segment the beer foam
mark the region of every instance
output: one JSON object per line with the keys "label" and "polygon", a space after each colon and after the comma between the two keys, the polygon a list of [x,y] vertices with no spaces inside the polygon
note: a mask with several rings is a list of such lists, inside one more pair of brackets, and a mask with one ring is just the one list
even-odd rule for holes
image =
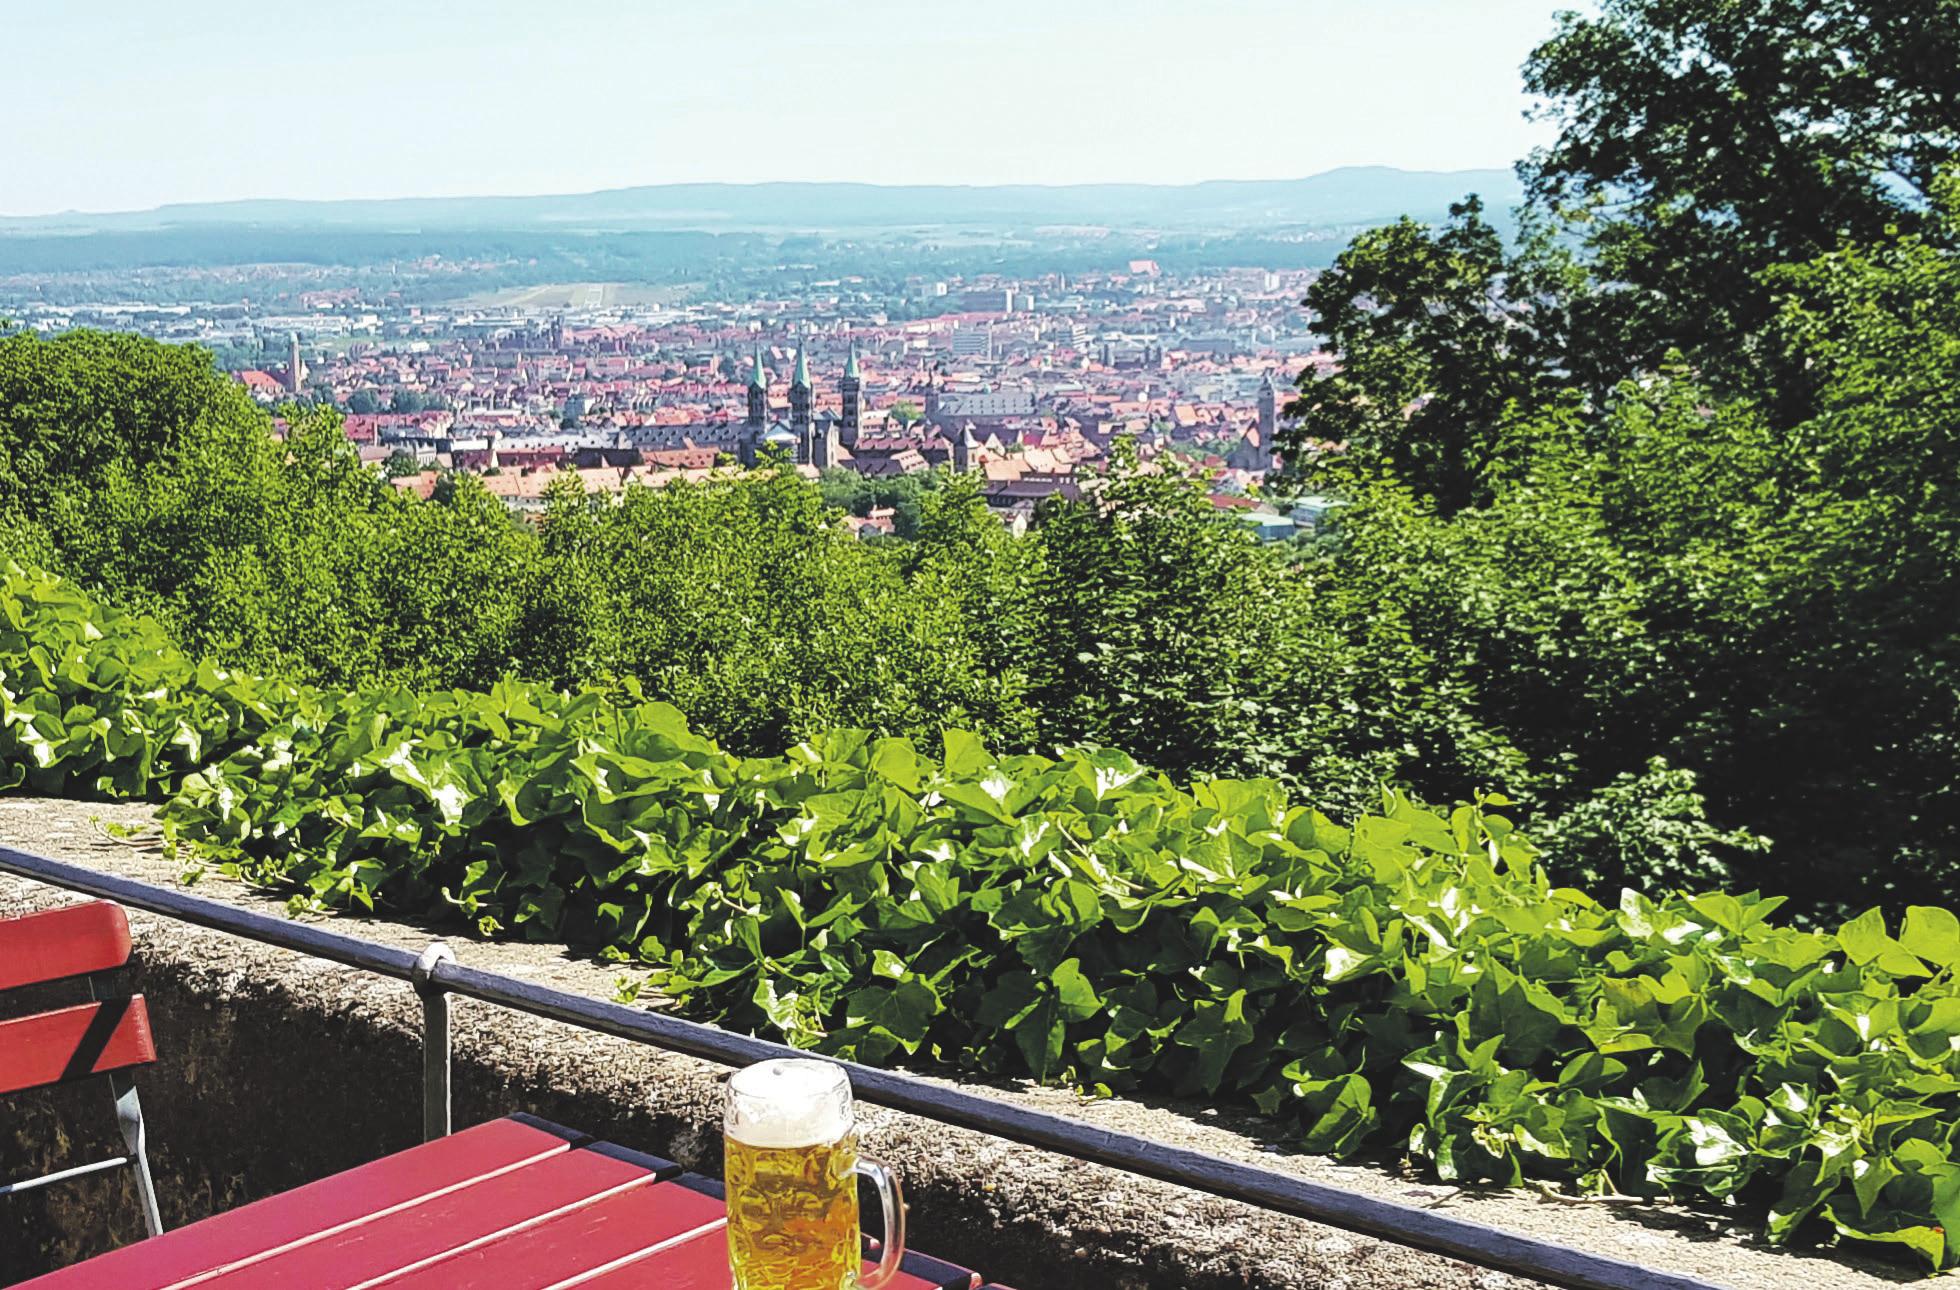
{"label": "beer foam", "polygon": [[731,1079],[729,1089],[730,1106],[725,1128],[728,1136],[751,1147],[770,1149],[799,1148],[837,1142],[851,1131],[853,1120],[849,1082],[842,1069],[832,1063],[803,1059],[786,1059],[762,1063],[737,1072]]}

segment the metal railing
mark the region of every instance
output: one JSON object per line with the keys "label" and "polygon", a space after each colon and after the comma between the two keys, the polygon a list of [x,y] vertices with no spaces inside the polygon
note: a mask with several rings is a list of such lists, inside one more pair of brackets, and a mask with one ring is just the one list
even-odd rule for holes
{"label": "metal railing", "polygon": [[[844,1061],[857,1095],[868,1102],[1224,1198],[1575,1290],[1718,1290],[1711,1283],[1638,1265],[1196,1151],[1121,1134],[1079,1121],[934,1084],[909,1075]],[[732,1067],[798,1053],[787,1046],[646,1010],[561,991],[463,965],[439,942],[421,954],[1,846],[0,871],[410,983],[420,999],[424,1018],[424,1131],[430,1139],[450,1132],[451,996],[462,996]]]}

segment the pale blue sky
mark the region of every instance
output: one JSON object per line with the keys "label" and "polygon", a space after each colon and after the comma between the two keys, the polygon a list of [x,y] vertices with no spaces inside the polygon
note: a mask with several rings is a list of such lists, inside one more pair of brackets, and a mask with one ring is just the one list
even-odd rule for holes
{"label": "pale blue sky", "polygon": [[1347,163],[1445,169],[1508,164],[1544,134],[1524,121],[1518,67],[1569,0],[716,0],[318,0],[310,4],[192,0],[0,0],[0,214],[132,209],[179,201],[576,192],[646,183],[790,179],[949,183],[1139,181],[1297,177]]}

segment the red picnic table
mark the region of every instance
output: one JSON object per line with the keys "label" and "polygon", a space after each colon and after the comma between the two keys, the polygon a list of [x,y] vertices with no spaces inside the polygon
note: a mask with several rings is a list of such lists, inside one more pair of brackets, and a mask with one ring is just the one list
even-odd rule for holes
{"label": "red picnic table", "polygon": [[[684,1172],[679,1165],[610,1144],[527,1115],[489,1122],[23,1283],[15,1290],[382,1290],[726,1290],[731,1285],[720,1183]],[[895,1286],[907,1290],[975,1290],[979,1274],[926,1256],[908,1253]]]}

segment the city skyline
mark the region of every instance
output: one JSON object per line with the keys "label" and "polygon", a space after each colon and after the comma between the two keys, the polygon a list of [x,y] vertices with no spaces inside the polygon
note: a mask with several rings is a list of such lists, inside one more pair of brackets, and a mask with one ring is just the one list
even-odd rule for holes
{"label": "city skyline", "polygon": [[568,2],[540,24],[535,8],[498,2],[456,12],[355,3],[268,19],[241,4],[195,4],[161,12],[123,0],[62,12],[0,0],[24,58],[11,97],[15,128],[0,138],[0,215],[139,210],[170,204],[268,198],[307,200],[571,193],[668,183],[1056,184],[1294,178],[1353,164],[1439,171],[1504,164],[1547,136],[1544,125],[1527,121],[1518,66],[1553,27],[1553,3],[1508,0],[1463,7],[1430,0],[1104,4],[1001,0],[983,13],[925,18],[895,0],[816,6],[745,0],[712,7],[653,4],[620,11]]}

